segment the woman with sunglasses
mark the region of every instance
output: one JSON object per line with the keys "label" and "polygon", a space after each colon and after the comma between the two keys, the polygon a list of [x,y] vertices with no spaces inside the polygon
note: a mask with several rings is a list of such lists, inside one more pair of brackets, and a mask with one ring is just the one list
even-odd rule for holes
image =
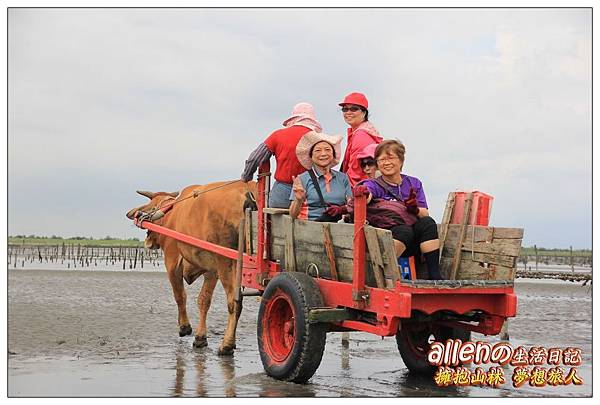
{"label": "woman with sunglasses", "polygon": [[375,151],[378,144],[373,143],[368,145],[359,152],[357,156],[360,162],[360,166],[367,178],[374,178],[382,174],[377,170],[377,164],[375,158]]}
{"label": "woman with sunglasses", "polygon": [[339,105],[342,107],[343,116],[346,123],[350,125],[347,131],[348,135],[347,141],[347,145],[342,164],[341,171],[347,174],[350,180],[352,186],[367,178],[361,167],[358,155],[365,147],[371,144],[377,144],[381,143],[383,139],[377,130],[368,120],[368,101],[365,95],[361,93],[349,93]]}

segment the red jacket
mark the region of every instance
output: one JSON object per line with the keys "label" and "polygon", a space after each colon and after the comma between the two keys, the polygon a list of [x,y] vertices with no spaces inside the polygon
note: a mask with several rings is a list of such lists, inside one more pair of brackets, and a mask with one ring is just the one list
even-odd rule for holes
{"label": "red jacket", "polygon": [[342,164],[341,171],[347,174],[350,180],[351,186],[353,186],[360,181],[367,178],[360,165],[360,162],[357,156],[360,151],[369,144],[373,143],[380,144],[383,140],[376,128],[369,122],[366,121],[362,123],[353,131],[352,128],[348,128],[348,132],[347,145]]}

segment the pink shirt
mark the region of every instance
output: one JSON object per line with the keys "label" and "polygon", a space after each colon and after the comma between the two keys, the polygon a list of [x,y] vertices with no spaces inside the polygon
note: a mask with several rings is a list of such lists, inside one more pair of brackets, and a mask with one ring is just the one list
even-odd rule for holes
{"label": "pink shirt", "polygon": [[361,124],[357,129],[353,131],[352,128],[348,128],[347,146],[341,168],[341,171],[348,175],[352,187],[358,182],[367,178],[360,165],[360,160],[357,155],[368,145],[373,143],[377,144],[381,143],[383,139],[373,125],[366,121]]}

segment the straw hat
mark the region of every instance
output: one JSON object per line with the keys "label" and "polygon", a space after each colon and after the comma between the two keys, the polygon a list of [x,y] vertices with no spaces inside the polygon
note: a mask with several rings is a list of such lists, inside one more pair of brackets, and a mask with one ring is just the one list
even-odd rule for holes
{"label": "straw hat", "polygon": [[294,106],[290,117],[283,122],[283,126],[287,126],[287,125],[292,119],[301,117],[305,118],[309,118],[316,122],[318,122],[315,115],[314,108],[311,104],[305,102],[301,102]]}
{"label": "straw hat", "polygon": [[328,142],[333,147],[334,153],[334,157],[331,166],[332,167],[339,163],[341,156],[341,146],[342,136],[336,135],[329,135],[312,131],[305,133],[298,143],[296,149],[296,154],[299,161],[305,169],[310,169],[312,167],[313,163],[310,153],[311,150],[314,145],[322,141]]}

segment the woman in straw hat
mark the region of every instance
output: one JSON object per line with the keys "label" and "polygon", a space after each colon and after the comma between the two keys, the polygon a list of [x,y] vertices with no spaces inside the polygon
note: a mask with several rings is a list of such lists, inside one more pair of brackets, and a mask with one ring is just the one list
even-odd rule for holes
{"label": "woman in straw hat", "polygon": [[252,180],[253,176],[260,164],[268,160],[274,154],[277,165],[274,176],[275,180],[270,193],[269,206],[276,208],[288,208],[290,203],[289,196],[291,192],[293,178],[303,173],[306,169],[298,160],[296,154],[296,146],[301,138],[310,131],[321,132],[321,126],[316,119],[313,106],[309,103],[301,102],[294,106],[290,117],[283,122],[284,128],[275,131],[251,153],[245,164],[245,169],[240,178],[245,182]]}
{"label": "woman in straw hat", "polygon": [[312,131],[305,134],[300,140],[296,148],[296,154],[298,159],[307,171],[294,179],[291,193],[289,197],[291,202],[290,209],[290,216],[294,218],[325,221],[338,221],[341,217],[333,218],[324,213],[329,205],[344,205],[352,194],[349,180],[346,174],[330,169],[339,163],[342,137],[323,134]]}

